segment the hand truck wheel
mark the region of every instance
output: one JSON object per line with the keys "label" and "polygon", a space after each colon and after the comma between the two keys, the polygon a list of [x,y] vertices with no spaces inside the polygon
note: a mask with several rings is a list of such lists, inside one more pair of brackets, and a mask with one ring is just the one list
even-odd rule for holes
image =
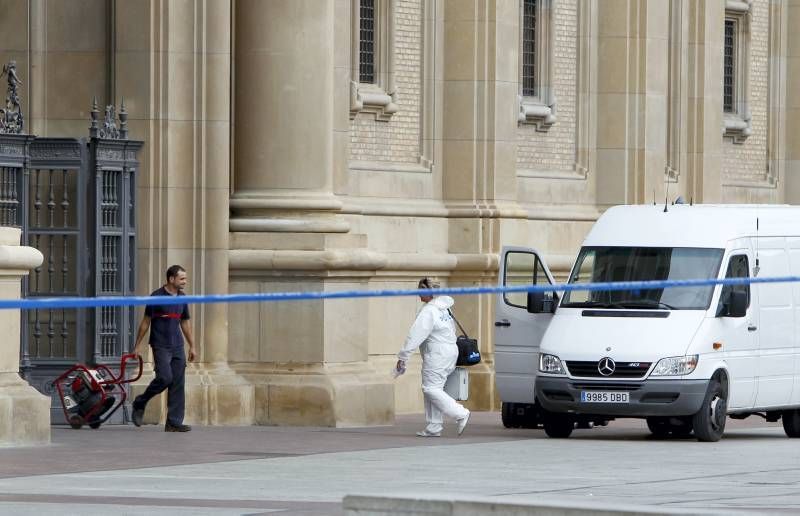
{"label": "hand truck wheel", "polygon": [[91,429],[99,429],[102,423],[100,422],[92,422],[88,424]]}
{"label": "hand truck wheel", "polygon": [[71,428],[76,429],[76,430],[81,428],[82,427],[84,423],[84,419],[80,416],[76,415],[74,415],[69,418],[69,423],[71,427]]}

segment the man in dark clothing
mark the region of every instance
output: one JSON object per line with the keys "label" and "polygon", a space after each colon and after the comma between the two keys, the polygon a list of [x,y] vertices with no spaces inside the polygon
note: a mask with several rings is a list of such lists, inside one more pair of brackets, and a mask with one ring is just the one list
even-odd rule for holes
{"label": "man in dark clothing", "polygon": [[[146,305],[144,316],[138,328],[134,352],[141,355],[144,347],[144,338],[149,328],[150,332],[149,343],[152,348],[154,361],[155,377],[144,392],[133,400],[133,421],[136,426],[141,426],[146,405],[149,400],[168,388],[167,400],[168,408],[165,432],[186,432],[191,430],[190,426],[183,424],[185,405],[184,383],[185,377],[186,357],[184,350],[184,336],[188,345],[188,361],[194,361],[195,351],[188,307],[186,304],[167,304],[165,305]],[[187,282],[187,274],[180,265],[172,265],[166,272],[166,284],[152,293],[151,296],[182,296]]]}

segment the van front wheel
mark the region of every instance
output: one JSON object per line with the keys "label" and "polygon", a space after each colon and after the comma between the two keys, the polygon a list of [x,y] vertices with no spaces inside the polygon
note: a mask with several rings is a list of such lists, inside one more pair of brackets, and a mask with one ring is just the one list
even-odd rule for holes
{"label": "van front wheel", "polygon": [[788,437],[795,438],[800,437],[800,410],[796,409],[787,410],[782,412],[782,421],[785,432]]}
{"label": "van front wheel", "polygon": [[707,392],[700,410],[692,417],[692,425],[696,436],[699,441],[712,442],[719,441],[723,434],[727,417],[727,398],[725,390],[718,380],[712,380],[709,385]]}

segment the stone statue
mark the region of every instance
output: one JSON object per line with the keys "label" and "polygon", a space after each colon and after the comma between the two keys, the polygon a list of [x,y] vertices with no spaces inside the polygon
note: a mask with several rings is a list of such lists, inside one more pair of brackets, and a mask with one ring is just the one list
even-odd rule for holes
{"label": "stone statue", "polygon": [[101,138],[119,139],[119,132],[116,123],[115,105],[107,105],[105,108],[105,115],[102,128],[100,130],[99,134]]}
{"label": "stone statue", "polygon": [[8,84],[5,102],[5,108],[0,109],[0,133],[9,133],[18,134],[22,132],[24,120],[20,103],[17,86],[23,84],[17,75],[16,68],[16,60],[11,60],[8,64],[4,65],[0,77],[6,76]]}

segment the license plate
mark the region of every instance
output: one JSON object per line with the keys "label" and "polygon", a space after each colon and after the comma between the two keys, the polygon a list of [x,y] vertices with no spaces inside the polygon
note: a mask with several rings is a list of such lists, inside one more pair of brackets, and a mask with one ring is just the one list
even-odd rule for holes
{"label": "license plate", "polygon": [[592,391],[581,391],[581,402],[586,403],[629,403],[629,392],[614,392]]}
{"label": "license plate", "polygon": [[66,409],[68,410],[76,406],[75,402],[71,397],[67,395],[68,396],[64,396],[64,404]]}

